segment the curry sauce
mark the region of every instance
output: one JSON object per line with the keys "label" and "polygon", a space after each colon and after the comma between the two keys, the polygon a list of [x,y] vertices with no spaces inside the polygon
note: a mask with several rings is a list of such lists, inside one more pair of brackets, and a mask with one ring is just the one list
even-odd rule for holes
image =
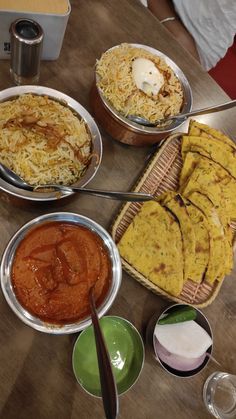
{"label": "curry sauce", "polygon": [[111,262],[106,248],[98,235],[85,227],[71,223],[59,222],[48,222],[32,230],[21,242],[15,253],[12,270],[12,282],[15,294],[22,306],[32,314],[47,322],[64,324],[77,321],[87,316],[90,312],[88,294],[90,289],[95,283],[94,294],[97,304],[101,303],[107,294],[111,278]]}

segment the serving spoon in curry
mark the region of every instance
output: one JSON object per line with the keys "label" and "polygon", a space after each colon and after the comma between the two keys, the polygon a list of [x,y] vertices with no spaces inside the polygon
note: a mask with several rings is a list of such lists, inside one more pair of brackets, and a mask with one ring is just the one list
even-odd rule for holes
{"label": "serving spoon in curry", "polygon": [[0,163],[0,173],[1,177],[9,183],[17,187],[22,189],[31,191],[52,192],[57,192],[67,194],[74,192],[77,192],[85,194],[93,195],[110,199],[112,199],[133,202],[140,202],[153,200],[157,199],[152,194],[139,192],[126,192],[102,190],[91,189],[80,187],[59,185],[53,184],[39,185],[35,187],[28,184],[23,179],[10,169],[5,166],[4,164]]}

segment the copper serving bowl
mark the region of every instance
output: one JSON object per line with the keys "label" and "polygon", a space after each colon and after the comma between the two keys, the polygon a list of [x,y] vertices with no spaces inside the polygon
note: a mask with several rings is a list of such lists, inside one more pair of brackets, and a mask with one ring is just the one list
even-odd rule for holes
{"label": "copper serving bowl", "polygon": [[[174,121],[166,127],[149,127],[138,124],[129,120],[114,109],[107,99],[103,95],[101,91],[97,86],[98,75],[95,75],[95,80],[92,86],[90,98],[93,113],[96,119],[107,132],[115,139],[126,144],[138,146],[142,146],[154,144],[159,142],[173,131],[181,126],[185,121]],[[181,112],[183,113],[191,111],[192,105],[192,92],[188,81],[181,69],[167,56],[161,52],[153,48],[139,44],[130,44],[131,46],[144,49],[164,59],[166,63],[174,72],[181,84],[184,96]],[[110,49],[120,47],[118,45]]]}
{"label": "copper serving bowl", "polygon": [[[90,133],[92,142],[92,157],[88,166],[82,177],[72,186],[82,187],[88,184],[90,180],[94,177],[100,165],[102,156],[102,142],[99,130],[94,120],[87,110],[75,100],[68,96],[56,90],[41,86],[17,86],[0,91],[0,102],[8,101],[14,99],[23,94],[30,93],[34,95],[39,95],[46,96],[53,100],[54,100],[71,109],[73,113],[78,115],[78,118],[84,120]],[[3,199],[8,200],[17,204],[24,203],[27,201],[31,202],[38,202],[57,201],[62,198],[68,197],[75,193],[60,193],[60,194],[53,192],[34,192],[18,188],[0,178],[0,192]]]}

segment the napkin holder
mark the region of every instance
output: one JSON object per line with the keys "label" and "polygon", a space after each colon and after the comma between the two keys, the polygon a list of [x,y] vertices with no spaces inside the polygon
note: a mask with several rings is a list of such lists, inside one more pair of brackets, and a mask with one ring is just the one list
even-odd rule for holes
{"label": "napkin holder", "polygon": [[0,0],[0,59],[9,59],[11,54],[10,35],[9,30],[12,22],[20,18],[32,19],[40,24],[44,32],[44,38],[42,54],[42,60],[55,60],[59,57],[69,16],[71,11],[71,8],[69,0],[40,0],[40,2],[34,2],[27,0]]}

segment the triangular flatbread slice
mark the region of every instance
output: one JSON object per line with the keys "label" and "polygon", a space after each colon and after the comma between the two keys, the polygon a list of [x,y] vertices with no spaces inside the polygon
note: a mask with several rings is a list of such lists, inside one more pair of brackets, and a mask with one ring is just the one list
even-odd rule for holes
{"label": "triangular flatbread slice", "polygon": [[235,148],[236,148],[236,144],[228,137],[220,131],[210,127],[208,125],[200,123],[194,120],[190,120],[188,134],[191,136],[198,136],[208,138],[214,138],[218,140]]}
{"label": "triangular flatbread slice", "polygon": [[196,239],[195,256],[195,262],[193,268],[193,275],[194,275],[192,279],[194,282],[201,283],[205,276],[209,261],[210,247],[210,240],[209,225],[207,222],[206,218],[202,212],[194,205],[189,201],[183,198],[185,203],[188,214],[193,224]]}
{"label": "triangular flatbread slice", "polygon": [[204,195],[198,192],[194,192],[187,198],[202,211],[206,218],[209,225],[210,243],[210,248],[209,261],[206,273],[205,278],[209,283],[213,283],[216,279],[221,280],[227,270],[228,264],[226,245],[226,239],[223,226],[221,222],[218,214],[211,201]]}
{"label": "triangular flatbread slice", "polygon": [[170,192],[171,193],[166,193],[160,201],[162,205],[163,205],[171,211],[177,219],[179,223],[182,236],[183,244],[184,266],[184,282],[195,277],[195,272],[194,268],[195,262],[195,253],[196,243],[195,230],[191,219],[188,214],[184,201],[181,196],[181,195]]}
{"label": "triangular flatbread slice", "polygon": [[152,282],[159,287],[172,295],[177,296],[181,293],[183,286],[183,257],[182,240],[179,225],[172,215],[156,202],[152,201],[143,204],[140,211],[134,218],[117,245],[122,258],[126,260],[133,268]]}
{"label": "triangular flatbread slice", "polygon": [[187,136],[183,135],[182,138],[182,144],[181,149],[183,161],[185,159],[187,152],[195,152],[209,158],[215,162],[219,164],[235,178],[236,178],[236,149],[215,139],[195,136]]}
{"label": "triangular flatbread slice", "polygon": [[[219,213],[221,220],[225,225],[229,223],[231,219],[236,219],[236,179],[232,177],[229,173],[218,164],[196,153],[189,152],[186,157],[183,168],[183,175],[181,176],[180,191],[186,197],[194,191],[202,192],[205,196],[206,194],[212,202]],[[190,167],[194,168],[190,174]]]}

